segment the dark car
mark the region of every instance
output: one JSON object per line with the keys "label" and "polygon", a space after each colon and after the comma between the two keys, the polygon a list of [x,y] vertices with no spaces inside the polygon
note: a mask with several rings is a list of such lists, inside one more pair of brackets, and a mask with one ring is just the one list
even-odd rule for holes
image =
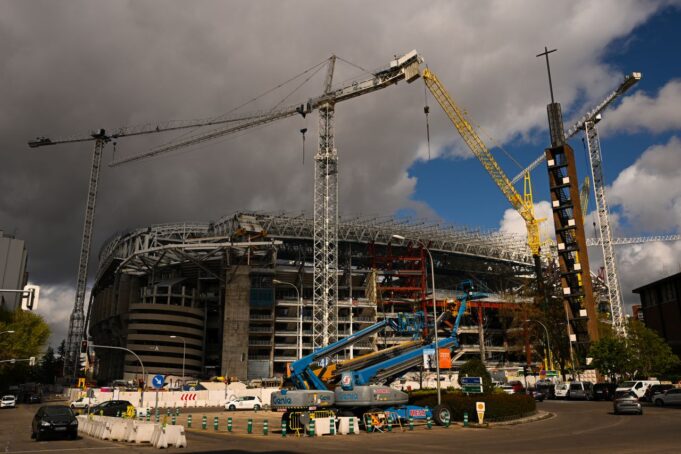
{"label": "dark car", "polygon": [[616,415],[626,413],[632,413],[642,415],[643,411],[642,406],[637,396],[634,392],[630,392],[615,399],[613,404],[614,408],[614,412]]}
{"label": "dark car", "polygon": [[646,391],[644,395],[643,399],[649,402],[653,402],[655,394],[661,394],[670,389],[674,388],[674,384],[657,384],[649,387]]}
{"label": "dark car", "polygon": [[97,415],[110,416],[121,416],[125,415],[128,411],[128,407],[134,407],[129,401],[123,400],[111,400],[109,401],[103,402],[89,409],[89,413]]}
{"label": "dark car", "polygon": [[615,392],[617,387],[617,383],[599,383],[594,385],[593,390],[593,396],[594,400],[613,400],[615,396]]}
{"label": "dark car", "polygon": [[39,441],[48,437],[58,435],[67,437],[73,439],[77,438],[78,422],[73,412],[69,407],[61,405],[54,405],[40,407],[33,419],[31,437]]}
{"label": "dark car", "polygon": [[542,402],[546,399],[546,395],[538,388],[528,388],[527,390],[527,394],[533,397],[537,401]]}
{"label": "dark car", "polygon": [[31,394],[28,398],[28,403],[42,403],[42,396],[39,394]]}
{"label": "dark car", "polygon": [[546,399],[555,399],[555,384],[548,382],[538,382],[536,385],[536,391],[544,395]]}

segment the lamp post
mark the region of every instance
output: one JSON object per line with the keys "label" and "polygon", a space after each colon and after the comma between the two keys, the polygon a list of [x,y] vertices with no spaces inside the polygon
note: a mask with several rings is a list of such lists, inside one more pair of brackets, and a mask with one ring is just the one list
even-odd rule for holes
{"label": "lamp post", "polygon": [[[435,282],[434,263],[432,255],[430,251],[421,240],[413,240],[417,243],[426,251],[430,259],[431,277],[432,297],[434,328],[433,327],[435,344],[435,354],[436,374],[437,402],[439,406],[441,402],[440,368],[438,336],[437,313],[435,291]],[[394,233],[391,238],[404,241],[405,237]]]}
{"label": "lamp post", "polygon": [[297,286],[291,283],[274,279],[272,279],[273,284],[286,285],[293,287],[296,291],[299,311],[298,333],[298,359],[302,358],[303,334],[303,304],[300,291]]}
{"label": "lamp post", "polygon": [[548,330],[546,326],[541,322],[537,320],[532,320],[528,319],[524,321],[527,323],[531,322],[535,322],[542,326],[545,332],[546,337],[546,341],[548,353],[548,359],[547,357],[548,362],[547,366],[553,367],[552,355],[552,351],[550,345],[550,339]]}
{"label": "lamp post", "polygon": [[170,335],[169,337],[173,339],[174,339],[178,338],[182,340],[183,344],[183,352],[182,371],[182,383],[184,386],[185,371],[185,367],[186,347],[186,342],[184,337],[175,335]]}
{"label": "lamp post", "polygon": [[135,356],[141,365],[144,383],[144,385],[142,388],[140,399],[140,407],[144,407],[144,389],[146,386],[146,381],[147,379],[145,371],[144,365],[140,357],[133,351],[129,349],[123,347],[88,344],[92,348],[102,348],[107,349],[120,350],[128,352]]}

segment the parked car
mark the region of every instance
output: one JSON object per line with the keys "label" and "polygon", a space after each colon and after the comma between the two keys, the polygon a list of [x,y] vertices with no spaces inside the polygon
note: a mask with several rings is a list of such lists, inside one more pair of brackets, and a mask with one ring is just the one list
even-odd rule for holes
{"label": "parked car", "polygon": [[514,394],[515,392],[512,385],[507,384],[503,384],[498,387],[507,394]]}
{"label": "parked car", "polygon": [[41,406],[33,418],[31,437],[39,441],[51,435],[63,435],[69,438],[73,439],[77,438],[78,422],[71,408],[63,405]]}
{"label": "parked car", "polygon": [[42,395],[38,394],[31,394],[28,398],[28,403],[42,403]]}
{"label": "parked car", "polygon": [[584,382],[572,382],[569,384],[569,388],[566,398],[572,400],[578,399],[583,400],[593,400],[593,383],[586,381]]}
{"label": "parked car", "polygon": [[615,414],[630,413],[641,415],[643,414],[642,406],[640,402],[636,393],[632,391],[615,399],[613,403],[614,411]]}
{"label": "parked car", "polygon": [[13,395],[4,395],[0,401],[0,408],[16,408],[16,397]]}
{"label": "parked car", "polygon": [[674,385],[670,384],[661,384],[657,385],[653,385],[647,389],[643,399],[649,402],[654,402],[654,398],[656,394],[663,394],[666,390],[674,389]]}
{"label": "parked car", "polygon": [[262,406],[262,402],[259,397],[255,396],[244,396],[235,398],[229,401],[225,405],[225,409],[230,411],[239,410],[259,410]]}
{"label": "parked car", "polygon": [[594,400],[613,400],[615,396],[615,391],[618,385],[614,383],[599,383],[594,385],[593,390],[593,396]]}
{"label": "parked car", "polygon": [[545,400],[546,396],[542,391],[537,388],[528,388],[527,393],[529,395],[533,397],[537,401],[542,402]]}
{"label": "parked car", "polygon": [[70,403],[70,408],[75,409],[87,409],[95,406],[99,403],[97,399],[93,397],[82,397]]}
{"label": "parked car", "polygon": [[663,393],[655,395],[653,401],[656,406],[675,405],[681,405],[681,388],[675,388],[667,390]]}
{"label": "parked car", "polygon": [[544,395],[546,399],[555,399],[555,386],[553,383],[546,381],[539,381],[536,385],[536,390]]}
{"label": "parked car", "polygon": [[109,400],[101,403],[93,407],[90,407],[89,412],[96,415],[111,416],[120,416],[125,415],[128,411],[129,407],[134,407],[129,401],[123,400]]}
{"label": "parked car", "polygon": [[635,380],[633,381],[626,381],[620,384],[616,390],[617,395],[623,394],[627,394],[631,391],[635,393],[638,398],[640,399],[644,397],[647,389],[654,385],[659,385],[661,381],[657,380]]}
{"label": "parked car", "polygon": [[563,399],[567,398],[569,390],[569,384],[565,383],[560,383],[555,385],[554,390],[554,394],[556,399]]}

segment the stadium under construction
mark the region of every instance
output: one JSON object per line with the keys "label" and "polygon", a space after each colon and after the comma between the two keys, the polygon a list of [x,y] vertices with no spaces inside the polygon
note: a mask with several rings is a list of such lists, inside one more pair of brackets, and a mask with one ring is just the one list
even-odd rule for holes
{"label": "stadium under construction", "polygon": [[[285,376],[288,363],[312,351],[313,233],[313,220],[306,216],[236,213],[213,223],[171,224],[138,229],[112,237],[102,248],[88,316],[88,333],[94,344],[120,346],[135,351],[144,364],[147,374],[159,373],[199,377],[226,376],[248,379]],[[455,302],[455,288],[463,279],[479,283],[492,291],[488,298],[471,303],[459,331],[461,347],[452,358],[453,368],[472,356],[482,357],[490,367],[523,364],[523,348],[508,340],[511,314],[532,300],[511,296],[533,279],[532,258],[523,237],[459,227],[388,218],[358,218],[339,221],[337,307],[332,309],[333,336],[342,337],[375,323],[388,313],[422,311],[432,314],[433,298],[439,311]],[[128,353],[110,351],[97,351],[96,374],[101,381],[135,377],[142,372],[137,359]],[[342,357],[352,357],[403,341],[401,337],[375,336],[370,341],[358,343],[343,352]],[[431,279],[428,253],[432,254],[436,289],[429,286]]]}

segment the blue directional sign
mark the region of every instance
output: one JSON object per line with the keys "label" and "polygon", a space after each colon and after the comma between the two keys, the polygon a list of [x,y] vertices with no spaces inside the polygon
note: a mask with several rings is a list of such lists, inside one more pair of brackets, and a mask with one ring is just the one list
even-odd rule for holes
{"label": "blue directional sign", "polygon": [[165,380],[164,376],[159,374],[159,375],[154,376],[152,379],[152,386],[157,389],[159,389],[163,387]]}
{"label": "blue directional sign", "polygon": [[482,378],[480,377],[462,377],[461,380],[461,384],[464,385],[482,385]]}

